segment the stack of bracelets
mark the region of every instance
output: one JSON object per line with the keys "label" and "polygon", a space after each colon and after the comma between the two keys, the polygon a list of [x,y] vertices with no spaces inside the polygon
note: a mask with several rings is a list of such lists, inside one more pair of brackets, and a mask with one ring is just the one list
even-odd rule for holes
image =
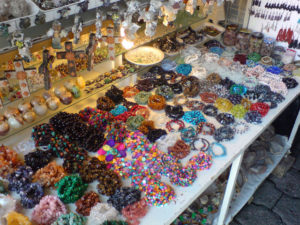
{"label": "stack of bracelets", "polygon": [[[198,171],[209,169],[216,158],[226,157],[226,148],[224,143],[233,140],[236,136],[245,134],[252,125],[261,123],[271,110],[283,102],[289,90],[298,87],[298,81],[287,74],[297,68],[292,64],[279,67],[270,56],[261,57],[258,53],[244,54],[235,54],[233,59],[229,59],[221,44],[216,41],[209,41],[210,53],[207,49],[200,52],[197,57],[186,54],[176,62],[168,59],[163,61],[161,66],[155,66],[141,76],[135,84],[121,89],[112,85],[96,102],[96,108],[88,107],[76,113],[59,112],[46,123],[33,127],[31,136],[37,149],[24,155],[24,159],[8,146],[0,146],[0,177],[7,180],[7,185],[0,182],[1,201],[15,203],[15,199],[7,194],[15,191],[20,197],[22,206],[26,209],[32,209],[30,217],[34,223],[48,225],[75,224],[138,224],[147,213],[150,206],[165,206],[176,198],[176,187],[185,187],[193,185],[199,175]],[[10,210],[6,220],[29,221],[27,217]],[[65,204],[74,204],[77,212],[69,212]],[[230,71],[238,76],[226,77],[222,71]],[[125,187],[122,179],[129,179],[132,187]],[[212,73],[211,65],[220,66],[217,73]],[[193,70],[196,64],[201,70],[201,77]],[[204,64],[197,65],[199,57],[202,53]],[[54,195],[45,195],[49,189],[55,190]],[[127,221],[119,221],[121,214]],[[168,178],[170,182],[164,182],[163,177]],[[109,199],[103,203],[101,199]],[[15,224],[8,221],[8,225]]]}

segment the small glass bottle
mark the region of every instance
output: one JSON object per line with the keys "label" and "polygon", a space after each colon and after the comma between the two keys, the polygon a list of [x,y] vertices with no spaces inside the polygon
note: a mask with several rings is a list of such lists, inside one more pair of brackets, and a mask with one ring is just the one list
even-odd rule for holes
{"label": "small glass bottle", "polygon": [[255,32],[251,34],[250,40],[249,53],[254,53],[252,52],[260,53],[260,51],[263,39],[263,34],[260,32]]}
{"label": "small glass bottle", "polygon": [[241,29],[237,35],[235,47],[240,51],[244,53],[247,53],[249,48],[249,44],[250,34],[251,33],[250,30],[245,29]]}
{"label": "small glass bottle", "polygon": [[227,46],[233,46],[235,45],[238,28],[238,25],[234,24],[230,24],[232,25],[228,25],[227,24],[226,29],[224,33],[223,39],[223,43]]}
{"label": "small glass bottle", "polygon": [[272,53],[274,48],[275,43],[275,39],[274,39],[270,37],[265,37],[262,43],[262,44],[260,52],[261,56],[271,56]]}

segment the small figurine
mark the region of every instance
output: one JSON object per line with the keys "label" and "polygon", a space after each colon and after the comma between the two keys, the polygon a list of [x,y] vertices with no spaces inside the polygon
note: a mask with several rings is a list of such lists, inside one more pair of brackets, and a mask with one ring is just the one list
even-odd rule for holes
{"label": "small figurine", "polygon": [[102,24],[102,20],[104,19],[101,15],[100,11],[97,11],[96,14],[96,24],[95,22],[96,30],[96,38],[99,39],[102,37],[102,31],[101,33]]}
{"label": "small figurine", "polygon": [[59,10],[58,9],[58,13],[61,15],[60,19],[67,18],[68,18],[69,14],[69,13],[71,9],[70,7],[65,7],[63,8]]}
{"label": "small figurine", "polygon": [[89,44],[87,48],[86,49],[86,53],[88,57],[87,68],[88,71],[91,71],[94,65],[94,55],[98,42],[96,39],[96,35],[93,33],[91,33],[89,37]]}
{"label": "small figurine", "polygon": [[62,48],[61,43],[61,38],[63,38],[67,36],[67,32],[63,29],[61,27],[61,23],[58,21],[54,21],[52,25],[52,26],[47,33],[47,34],[48,37],[52,37],[52,47],[55,49],[60,49]]}
{"label": "small figurine", "polygon": [[83,58],[85,57],[85,53],[83,50],[77,51],[73,51],[73,49],[72,42],[65,42],[65,50],[67,51],[61,52],[57,52],[56,56],[58,60],[59,59],[67,59],[68,61],[68,72],[70,76],[76,77],[77,76],[76,71],[76,61],[75,63],[76,58]]}
{"label": "small figurine", "polygon": [[23,33],[19,31],[15,31],[12,35],[11,41],[11,45],[14,47],[17,47],[18,51],[19,54],[24,61],[29,62],[32,60],[31,53],[29,49],[31,46],[32,48],[32,42],[30,38],[24,38],[24,33]]}
{"label": "small figurine", "polygon": [[77,15],[76,15],[74,19],[74,24],[72,28],[72,32],[74,35],[74,44],[78,44],[80,39],[80,34],[82,30],[82,28],[83,22],[81,17]]}
{"label": "small figurine", "polygon": [[43,53],[43,62],[40,66],[38,70],[39,70],[39,73],[44,75],[44,86],[46,90],[49,90],[51,87],[51,81],[50,68],[49,70],[50,63],[54,61],[54,57],[50,55],[49,50],[44,50]]}
{"label": "small figurine", "polygon": [[88,6],[89,2],[88,0],[84,0],[84,1],[77,4],[80,8],[80,13],[85,12],[88,10]]}

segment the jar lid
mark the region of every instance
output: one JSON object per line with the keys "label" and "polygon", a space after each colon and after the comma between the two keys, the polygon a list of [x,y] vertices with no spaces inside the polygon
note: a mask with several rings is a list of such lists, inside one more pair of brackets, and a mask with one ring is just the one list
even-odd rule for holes
{"label": "jar lid", "polygon": [[253,32],[251,36],[259,39],[262,39],[264,35],[260,32]]}
{"label": "jar lid", "polygon": [[273,44],[275,41],[275,39],[270,37],[265,37],[264,39],[264,43],[269,44]]}
{"label": "jar lid", "polygon": [[252,32],[248,29],[242,28],[244,29],[242,29],[239,31],[240,33],[249,34]]}

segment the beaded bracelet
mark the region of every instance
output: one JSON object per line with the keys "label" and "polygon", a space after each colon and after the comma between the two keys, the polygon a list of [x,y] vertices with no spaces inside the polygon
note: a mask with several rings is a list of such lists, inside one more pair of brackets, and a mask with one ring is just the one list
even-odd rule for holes
{"label": "beaded bracelet", "polygon": [[19,158],[18,154],[14,151],[6,146],[2,145],[0,147],[0,177],[5,178],[7,178],[8,175],[14,172],[17,168],[23,164],[23,163]]}
{"label": "beaded bracelet", "polygon": [[172,89],[168,86],[167,85],[163,85],[163,86],[158,87],[155,92],[155,94],[160,95],[166,98],[166,100],[169,100],[173,98],[174,97],[174,93]]}
{"label": "beaded bracelet", "polygon": [[21,166],[14,172],[10,174],[9,175],[7,178],[9,183],[8,188],[11,191],[15,191],[18,193],[27,185],[25,184],[31,183],[33,172],[31,168],[27,166]]}
{"label": "beaded bracelet", "polygon": [[214,124],[206,122],[200,122],[197,127],[197,132],[198,134],[209,135],[213,135],[215,131],[215,127]]}
{"label": "beaded bracelet", "polygon": [[75,214],[71,212],[71,213],[68,214],[64,214],[60,216],[57,220],[57,221],[50,225],[62,225],[66,224],[79,225],[84,225],[86,221],[86,219],[84,217],[77,214]]}
{"label": "beaded bracelet", "polygon": [[175,94],[181,94],[183,91],[182,85],[179,83],[175,83],[173,84],[169,84],[170,88],[172,89]]}
{"label": "beaded bracelet", "polygon": [[235,54],[234,58],[233,59],[234,62],[238,62],[243,65],[246,64],[247,56],[244,54]]}
{"label": "beaded bracelet", "polygon": [[[196,138],[192,141],[191,145],[192,147],[192,151],[193,150],[204,152],[208,150],[210,145],[209,141],[203,138]],[[203,146],[199,147],[198,148],[197,143],[201,141],[202,145]]]}
{"label": "beaded bracelet", "polygon": [[230,100],[223,98],[219,98],[215,101],[214,105],[218,108],[217,109],[223,112],[229,112],[233,106],[233,105],[230,101]]}
{"label": "beaded bracelet", "polygon": [[70,175],[63,178],[57,183],[56,182],[55,187],[57,187],[57,194],[60,199],[65,203],[73,203],[77,201],[84,193],[88,186],[88,184],[83,183],[82,179],[78,176],[74,175]]}
{"label": "beaded bracelet", "polygon": [[217,115],[216,119],[220,124],[224,125],[224,126],[233,124],[235,121],[234,116],[232,114],[226,113],[221,113]]}
{"label": "beaded bracelet", "polygon": [[161,63],[161,65],[162,69],[166,71],[170,71],[175,70],[176,66],[177,66],[176,62],[173,61],[169,59],[164,59]]}
{"label": "beaded bracelet", "polygon": [[243,105],[239,104],[238,104],[234,106],[233,106],[230,112],[231,112],[231,113],[234,117],[238,119],[242,119],[244,117],[248,110],[246,108],[245,109]]}
{"label": "beaded bracelet", "polygon": [[[258,83],[258,80],[254,77],[245,77],[242,83],[243,83],[244,86],[249,90],[253,90]],[[244,94],[246,94],[245,92]]]}
{"label": "beaded bracelet", "polygon": [[147,135],[149,131],[149,130],[154,129],[155,129],[154,121],[151,120],[147,121],[149,120],[144,120],[141,125],[138,129],[139,130],[144,134]]}
{"label": "beaded bracelet", "polygon": [[65,206],[60,200],[57,196],[50,195],[46,195],[48,196],[44,196],[40,201],[39,204],[35,206],[33,211],[32,214],[32,221],[36,222],[37,224],[41,224],[50,225],[56,221],[62,214],[66,214],[67,210]]}
{"label": "beaded bracelet", "polygon": [[237,134],[242,134],[246,133],[249,129],[250,128],[248,124],[242,121],[234,123],[232,127],[233,127],[234,132]]}
{"label": "beaded bracelet", "polygon": [[222,79],[221,83],[220,81],[220,85],[221,85],[227,89],[230,89],[231,86],[235,84],[236,83],[227,77],[224,79]]}
{"label": "beaded bracelet", "polygon": [[173,119],[180,119],[184,114],[183,107],[179,105],[174,106],[168,105],[165,108],[165,112],[167,116]]}
{"label": "beaded bracelet", "polygon": [[[222,157],[226,156],[227,152],[226,154],[226,150],[225,146],[217,142],[213,142],[210,146],[209,150],[208,151],[210,155],[212,155],[213,158]],[[215,149],[213,148],[216,148],[217,147],[221,148],[222,152],[221,154],[216,153]]]}
{"label": "beaded bracelet", "polygon": [[196,171],[192,169],[188,168],[182,168],[178,171],[177,171],[176,175],[171,176],[169,180],[170,180],[171,184],[172,184],[183,187],[187,187],[193,184],[197,177]]}
{"label": "beaded bracelet", "polygon": [[206,78],[206,80],[213,83],[218,84],[222,81],[222,79],[218,73],[213,73],[209,74]]}
{"label": "beaded bracelet", "polygon": [[127,112],[127,108],[125,106],[121,105],[117,105],[115,108],[110,111],[110,112],[113,116],[117,116],[125,112],[126,110]]}
{"label": "beaded bracelet", "polygon": [[112,204],[119,212],[121,212],[123,208],[136,202],[140,201],[141,197],[141,192],[138,190],[132,187],[123,187],[119,189],[111,196],[110,197],[107,202]]}
{"label": "beaded bracelet", "polygon": [[249,54],[248,55],[248,59],[253,61],[256,62],[260,61],[261,57],[262,56],[258,53],[254,52]]}
{"label": "beaded bracelet", "polygon": [[25,185],[20,192],[21,203],[24,208],[30,209],[34,207],[35,205],[39,203],[41,198],[43,197],[44,193],[42,186],[38,183],[31,183]]}
{"label": "beaded bracelet", "polygon": [[260,113],[262,117],[266,116],[270,108],[271,107],[267,104],[262,102],[256,102],[258,103],[253,103],[250,108],[251,111],[256,111]]}
{"label": "beaded bracelet", "polygon": [[292,89],[298,86],[298,82],[293,78],[287,77],[283,78],[282,80],[285,84],[288,89]]}
{"label": "beaded bracelet", "polygon": [[186,127],[188,128],[184,128],[179,130],[181,135],[181,139],[188,143],[190,143],[196,136],[197,135],[195,129],[192,127]]}
{"label": "beaded bracelet", "polygon": [[210,89],[210,92],[217,93],[219,97],[223,98],[227,98],[229,95],[230,94],[226,87],[223,87],[225,86],[218,84],[213,85]]}
{"label": "beaded bracelet", "polygon": [[146,92],[142,91],[140,92],[134,96],[134,100],[140,105],[146,105],[148,102],[149,97],[152,95],[150,92]]}
{"label": "beaded bracelet", "polygon": [[175,124],[179,125],[178,131],[179,130],[180,130],[186,127],[185,126],[185,125],[183,121],[179,120],[171,120],[166,123],[166,127],[169,132],[174,132],[175,130],[176,129],[172,128],[171,124],[175,123]]}
{"label": "beaded bracelet", "polygon": [[212,159],[211,155],[207,154],[203,152],[199,152],[199,153],[191,158],[190,159],[188,163],[187,167],[192,169],[195,170],[205,170],[210,168],[212,164]]}
{"label": "beaded bracelet", "polygon": [[[174,105],[184,105],[188,100],[186,96],[182,95],[178,95],[174,97],[173,102]],[[181,102],[180,104],[180,99],[182,101],[183,100],[182,104]]]}
{"label": "beaded bracelet", "polygon": [[123,97],[126,98],[130,98],[134,96],[141,91],[135,87],[127,86],[123,89]]}
{"label": "beaded bracelet", "polygon": [[276,66],[272,66],[268,67],[266,71],[271,73],[274,74],[278,75],[279,74],[282,72],[282,69]]}
{"label": "beaded bracelet", "polygon": [[136,88],[140,91],[148,92],[154,89],[155,87],[155,83],[153,79],[151,79],[147,78],[149,79],[138,80],[137,85],[136,83]]}
{"label": "beaded bracelet", "polygon": [[106,90],[105,96],[109,97],[115,104],[120,104],[123,100],[124,99],[123,96],[123,91],[117,88],[116,86],[112,85],[110,89],[107,92]]}
{"label": "beaded bracelet", "polygon": [[176,67],[176,72],[180,74],[182,74],[186,76],[189,75],[192,70],[192,66],[189,64],[181,64]]}
{"label": "beaded bracelet", "polygon": [[[29,219],[29,218],[23,215],[12,210],[13,211],[8,211],[7,215],[5,215],[5,216],[6,223],[4,224],[11,225],[32,225],[32,224]],[[2,218],[1,219],[2,221]]]}
{"label": "beaded bracelet", "polygon": [[153,143],[161,137],[167,135],[167,132],[163,129],[152,129],[151,131],[150,129],[147,135],[148,140]]}
{"label": "beaded bracelet", "polygon": [[243,98],[240,104],[248,111],[250,109],[252,102],[246,98]]}
{"label": "beaded bracelet", "polygon": [[214,103],[215,101],[218,97],[218,95],[214,93],[204,92],[200,94],[200,97],[203,102],[208,103]]}
{"label": "beaded bracelet", "polygon": [[182,85],[184,89],[183,92],[185,96],[190,97],[196,97],[199,93],[200,90],[199,85],[199,80],[198,78],[193,76],[188,76],[190,77],[185,77],[182,81]]}
{"label": "beaded bracelet", "polygon": [[78,200],[77,200],[75,204],[76,206],[76,212],[84,216],[89,216],[90,214],[91,208],[97,204],[98,203],[100,203],[100,199],[97,193],[93,191],[90,191],[84,195]]}
{"label": "beaded bracelet", "polygon": [[148,105],[151,109],[156,110],[161,110],[165,108],[166,101],[164,97],[160,95],[153,95],[149,97],[148,101]]}
{"label": "beaded bracelet", "polygon": [[219,142],[224,141],[229,141],[233,139],[234,137],[234,131],[231,127],[227,126],[223,126],[219,128],[215,131],[214,135],[214,139]]}
{"label": "beaded bracelet", "polygon": [[262,117],[260,113],[256,111],[250,111],[248,112],[247,112],[244,118],[248,123],[258,124],[262,123]]}
{"label": "beaded bracelet", "polygon": [[215,117],[217,116],[218,110],[215,106],[211,105],[207,105],[202,109],[204,110],[202,110],[204,114],[208,116]]}
{"label": "beaded bracelet", "polygon": [[201,122],[206,122],[206,119],[205,118],[200,111],[187,111],[186,113],[185,111],[183,118],[182,118],[185,122],[190,123],[194,125],[198,125]]}
{"label": "beaded bracelet", "polygon": [[185,102],[185,106],[189,109],[193,111],[202,111],[205,105],[205,104],[199,101],[195,100],[190,100]]}
{"label": "beaded bracelet", "polygon": [[97,185],[97,189],[99,193],[104,195],[109,196],[113,195],[122,185],[120,177],[113,171],[109,170],[107,171],[103,171],[103,172],[98,178],[99,184]]}
{"label": "beaded bracelet", "polygon": [[247,88],[246,87],[242,85],[235,84],[231,86],[230,89],[230,94],[235,95],[243,95],[247,92]]}
{"label": "beaded bracelet", "polygon": [[250,101],[255,101],[260,98],[261,94],[260,94],[253,90],[248,90],[246,94],[243,96]]}
{"label": "beaded bracelet", "polygon": [[183,140],[177,140],[175,144],[172,146],[168,147],[168,153],[172,155],[173,156],[178,159],[182,159],[189,155],[190,151],[190,146],[186,144]]}
{"label": "beaded bracelet", "polygon": [[100,96],[97,100],[97,108],[104,111],[108,111],[112,110],[115,106],[115,104],[109,97],[103,96],[101,98]]}
{"label": "beaded bracelet", "polygon": [[[148,210],[148,206],[146,201],[144,198],[139,201],[131,205],[126,206],[122,211],[122,215],[128,220],[126,221],[130,221],[130,224],[139,224],[139,219],[143,217],[147,214]],[[126,224],[116,223],[113,223],[109,224],[105,224],[108,225],[124,225]]]}
{"label": "beaded bracelet", "polygon": [[134,130],[138,129],[138,128],[144,120],[144,117],[140,115],[136,115],[138,116],[132,116],[127,119],[126,124],[129,129]]}
{"label": "beaded bracelet", "polygon": [[[109,204],[105,203],[98,203],[91,209],[90,213],[90,217],[89,215],[87,225],[102,224],[102,225],[107,222],[105,221],[115,220],[118,216],[118,212],[114,207]],[[109,225],[109,223],[106,224]]]}
{"label": "beaded bracelet", "polygon": [[269,66],[273,64],[273,59],[272,58],[268,56],[265,56],[261,58],[260,62],[264,65],[265,65]]}
{"label": "beaded bracelet", "polygon": [[221,56],[224,51],[222,48],[218,47],[213,47],[209,48],[209,51],[212,53],[214,53],[220,56]]}
{"label": "beaded bracelet", "polygon": [[243,98],[241,95],[232,94],[228,96],[228,100],[230,100],[230,101],[233,105],[240,104]]}

